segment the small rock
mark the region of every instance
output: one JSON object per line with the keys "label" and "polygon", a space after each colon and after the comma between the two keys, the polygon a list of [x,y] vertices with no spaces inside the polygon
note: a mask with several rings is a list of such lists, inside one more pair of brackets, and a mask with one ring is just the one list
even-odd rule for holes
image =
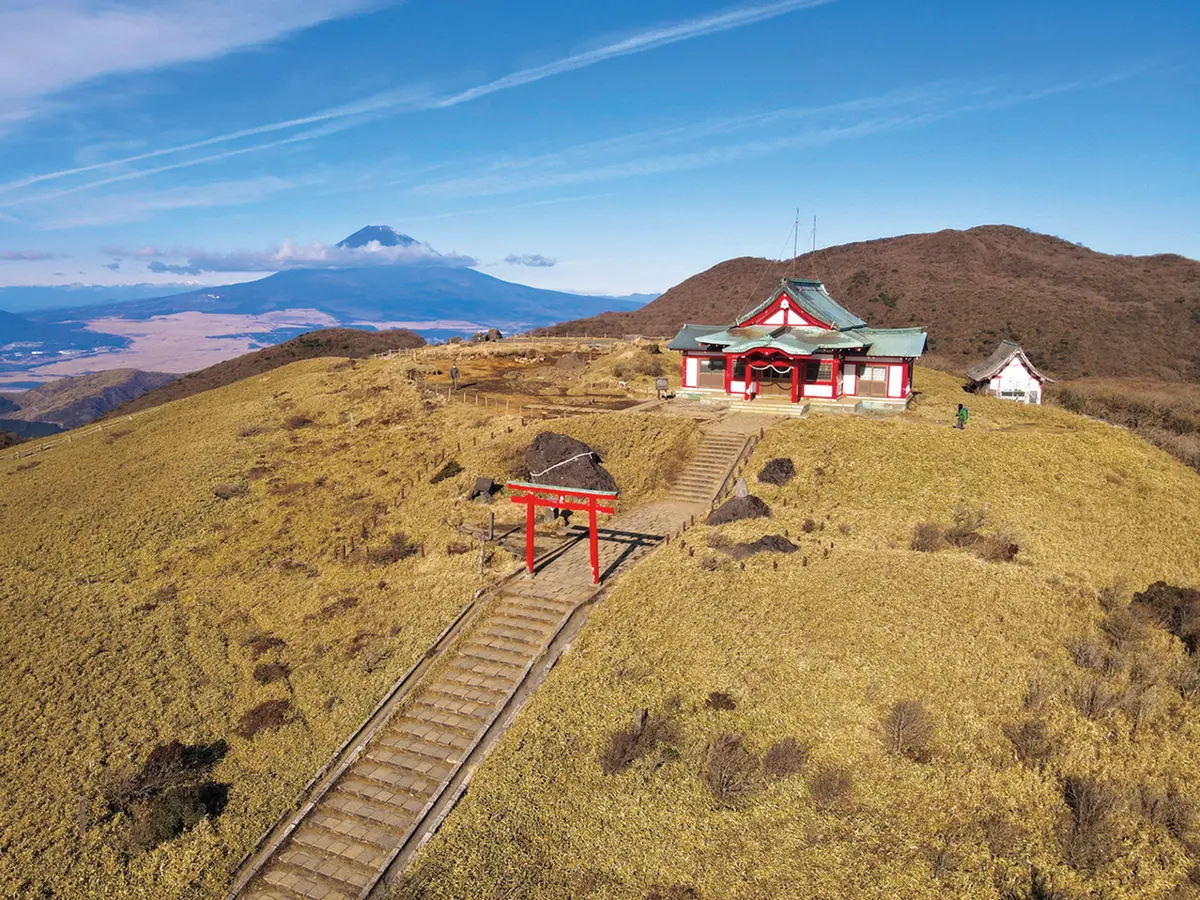
{"label": "small rock", "polygon": [[746,483],[744,477],[739,477],[735,485],[734,494],[736,498],[745,499],[750,496],[747,484]]}

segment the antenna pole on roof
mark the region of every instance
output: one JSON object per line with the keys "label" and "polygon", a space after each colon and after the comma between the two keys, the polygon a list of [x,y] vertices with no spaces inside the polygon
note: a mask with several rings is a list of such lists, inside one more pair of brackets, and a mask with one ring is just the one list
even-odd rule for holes
{"label": "antenna pole on roof", "polygon": [[813,281],[817,280],[816,263],[816,249],[817,227],[817,218],[815,214],[813,218],[812,243],[812,254],[811,259],[812,267]]}
{"label": "antenna pole on roof", "polygon": [[793,234],[794,239],[793,256],[791,270],[791,277],[795,278],[798,253],[798,235],[799,209],[797,206]]}

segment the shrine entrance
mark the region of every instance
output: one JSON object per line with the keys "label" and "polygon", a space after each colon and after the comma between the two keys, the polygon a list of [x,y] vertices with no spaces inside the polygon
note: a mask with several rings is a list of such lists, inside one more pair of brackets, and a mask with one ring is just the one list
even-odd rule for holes
{"label": "shrine entrance", "polygon": [[597,513],[604,513],[610,515],[615,513],[615,502],[620,492],[576,489],[551,485],[543,485],[521,482],[507,482],[506,487],[516,493],[510,498],[512,502],[526,504],[526,566],[528,574],[534,574],[535,547],[534,541],[535,511],[536,507],[588,511],[590,561],[592,570],[593,584],[599,584],[598,524]]}

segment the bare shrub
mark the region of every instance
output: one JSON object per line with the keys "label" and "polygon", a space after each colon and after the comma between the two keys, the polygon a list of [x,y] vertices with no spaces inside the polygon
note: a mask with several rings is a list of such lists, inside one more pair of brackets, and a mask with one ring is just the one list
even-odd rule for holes
{"label": "bare shrub", "polygon": [[818,767],[809,780],[809,793],[814,803],[819,809],[827,811],[842,807],[849,803],[852,794],[853,780],[852,773],[848,769],[835,765],[827,764]]}
{"label": "bare shrub", "polygon": [[252,658],[256,660],[270,650],[287,646],[284,640],[268,633],[261,633],[250,636],[243,641],[243,646],[249,648]]}
{"label": "bare shrub", "polygon": [[289,700],[283,699],[277,699],[264,702],[245,712],[234,729],[233,733],[248,740],[263,730],[270,730],[279,728],[292,721],[292,706]]}
{"label": "bare shrub", "polygon": [[890,751],[904,755],[916,761],[927,761],[931,754],[931,744],[936,731],[936,723],[919,700],[901,700],[892,706],[882,720],[882,727],[885,741]]}
{"label": "bare shrub", "polygon": [[259,423],[254,423],[243,426],[238,432],[238,436],[242,438],[248,438],[260,435],[265,433],[269,430],[268,427]]}
{"label": "bare shrub", "polygon": [[788,737],[775,742],[764,755],[763,766],[765,773],[776,778],[781,778],[802,773],[811,749],[810,745],[798,741],[794,738]]}
{"label": "bare shrub", "polygon": [[973,508],[964,505],[958,507],[954,515],[952,525],[944,530],[944,535],[947,542],[953,546],[961,548],[971,547],[978,539],[980,530],[991,524],[986,507]]}
{"label": "bare shrub", "polygon": [[346,596],[323,606],[318,612],[307,614],[302,618],[305,623],[314,622],[329,622],[342,613],[358,606],[360,602],[358,597],[352,596]]}
{"label": "bare shrub", "polygon": [[735,709],[737,704],[733,697],[724,692],[714,691],[709,693],[705,703],[706,708],[716,710],[727,711]]}
{"label": "bare shrub", "polygon": [[654,887],[646,895],[645,900],[700,900],[702,894],[694,886],[677,883],[666,887]]}
{"label": "bare shrub", "polygon": [[297,430],[313,424],[313,419],[307,415],[301,414],[291,415],[283,424],[282,427],[291,431]]}
{"label": "bare shrub", "polygon": [[1039,765],[1049,759],[1053,752],[1053,747],[1045,722],[1039,719],[1029,719],[1022,722],[1005,724],[1003,731],[1012,743],[1019,759],[1026,764]]}
{"label": "bare shrub", "polygon": [[1087,776],[1068,775],[1063,782],[1063,798],[1071,815],[1071,824],[1064,841],[1064,850],[1071,865],[1081,869],[1092,869],[1111,857],[1114,834],[1113,816],[1119,805],[1120,797],[1111,786]]}
{"label": "bare shrub", "polygon": [[176,837],[205,817],[221,815],[226,805],[229,785],[213,782],[208,777],[211,769],[227,754],[227,742],[220,740],[210,744],[187,745],[174,741],[156,746],[138,771],[111,771],[102,779],[101,791],[110,814],[125,813],[124,839],[131,850],[144,851]]}
{"label": "bare shrub", "polygon": [[1033,678],[1028,683],[1022,698],[1022,702],[1025,708],[1032,711],[1039,711],[1043,709],[1053,693],[1051,687],[1044,678]]}
{"label": "bare shrub", "polygon": [[718,550],[727,548],[731,543],[731,539],[722,532],[716,531],[710,531],[705,537],[705,543],[709,548]]}
{"label": "bare shrub", "polygon": [[1200,696],[1200,657],[1189,656],[1176,661],[1168,673],[1168,679],[1171,685],[1177,690],[1183,699],[1192,699]]}
{"label": "bare shrub", "polygon": [[1099,642],[1090,636],[1076,635],[1067,640],[1067,649],[1076,665],[1082,668],[1097,670],[1102,667],[1104,660],[1104,648]]}
{"label": "bare shrub", "polygon": [[419,545],[412,543],[404,533],[396,531],[388,536],[387,543],[381,546],[367,547],[365,555],[367,562],[379,565],[390,565],[415,555],[419,552]]}
{"label": "bare shrub", "polygon": [[461,473],[464,469],[457,461],[451,460],[444,464],[430,479],[430,484],[438,484]]}
{"label": "bare shrub", "polygon": [[1004,532],[985,535],[980,535],[971,546],[972,550],[981,558],[989,562],[1012,562],[1019,552],[1019,545],[1012,537]]}
{"label": "bare shrub", "polygon": [[1114,584],[1105,587],[1100,590],[1097,595],[1097,600],[1106,613],[1111,613],[1128,606],[1128,602],[1126,592],[1119,586]]}
{"label": "bare shrub", "polygon": [[1122,695],[1099,678],[1094,676],[1084,679],[1075,686],[1071,693],[1071,698],[1078,711],[1087,718],[1093,720],[1100,719],[1118,707],[1122,699]]}
{"label": "bare shrub", "polygon": [[260,663],[255,669],[253,673],[254,680],[264,685],[285,679],[290,675],[290,668],[286,663],[280,662]]}
{"label": "bare shrub", "polygon": [[249,486],[243,482],[226,482],[215,486],[212,491],[216,497],[223,500],[228,500],[238,497],[249,495]]}
{"label": "bare shrub", "polygon": [[1138,802],[1142,816],[1147,822],[1162,828],[1175,839],[1185,841],[1194,829],[1196,818],[1195,804],[1180,794],[1174,785],[1164,791],[1156,788],[1143,785],[1138,790]]}
{"label": "bare shrub", "polygon": [[806,518],[803,522],[801,526],[802,531],[806,534],[812,534],[817,528],[817,524],[812,518]]}
{"label": "bare shrub", "polygon": [[734,808],[747,801],[759,784],[759,764],[752,753],[745,747],[742,736],[729,733],[718,733],[710,741],[706,753],[703,774],[705,782],[719,805],[728,808]]}
{"label": "bare shrub", "polygon": [[638,758],[647,754],[660,745],[671,745],[677,740],[677,730],[674,722],[668,716],[662,715],[651,716],[645,708],[636,711],[634,722],[612,732],[600,752],[599,761],[602,772],[607,775],[613,775],[628,768]]}
{"label": "bare shrub", "polygon": [[1108,615],[1102,627],[1113,646],[1119,652],[1125,652],[1139,644],[1146,637],[1146,629],[1143,623],[1137,619],[1131,610],[1127,608],[1121,608],[1115,610]]}
{"label": "bare shrub", "polygon": [[936,552],[944,549],[948,546],[943,533],[943,526],[934,522],[922,522],[915,526],[911,545],[911,549],[922,552]]}
{"label": "bare shrub", "polygon": [[711,554],[704,554],[699,557],[698,564],[703,571],[715,571],[719,569],[722,562],[720,558]]}
{"label": "bare shrub", "polygon": [[1159,580],[1147,587],[1145,591],[1133,595],[1132,610],[1155,623],[1183,641],[1189,653],[1195,653],[1200,632],[1200,590],[1174,586]]}

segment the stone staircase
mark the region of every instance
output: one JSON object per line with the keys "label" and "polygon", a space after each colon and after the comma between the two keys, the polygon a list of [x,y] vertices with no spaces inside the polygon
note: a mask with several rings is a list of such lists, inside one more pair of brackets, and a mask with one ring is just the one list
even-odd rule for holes
{"label": "stone staircase", "polygon": [[683,472],[672,484],[668,499],[680,502],[710,504],[722,487],[724,481],[749,439],[743,432],[714,428],[702,431],[701,444]]}
{"label": "stone staircase", "polygon": [[302,816],[247,883],[229,894],[247,900],[354,900],[370,895],[439,796],[444,792],[457,768],[503,710],[521,681],[575,607],[592,592],[585,586],[539,584],[535,581],[503,590],[415,690],[410,700],[368,743],[348,767]]}

